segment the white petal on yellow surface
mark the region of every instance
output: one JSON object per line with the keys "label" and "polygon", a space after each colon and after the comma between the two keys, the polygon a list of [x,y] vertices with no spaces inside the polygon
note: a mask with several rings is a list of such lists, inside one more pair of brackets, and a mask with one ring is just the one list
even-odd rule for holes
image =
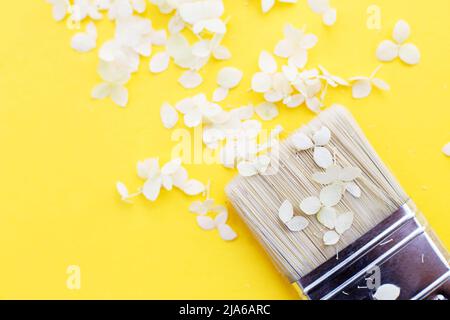
{"label": "white petal on yellow surface", "polygon": [[220,235],[223,240],[227,241],[231,241],[237,238],[237,234],[236,233],[228,224],[223,224],[225,225],[219,225],[217,228]]}
{"label": "white petal on yellow surface", "polygon": [[200,227],[204,230],[212,230],[216,227],[214,221],[211,217],[201,215],[196,217],[197,222]]}
{"label": "white petal on yellow surface", "polygon": [[293,206],[289,200],[287,200],[283,202],[278,211],[278,215],[280,219],[283,223],[287,223],[289,221],[293,218],[294,212]]}
{"label": "white petal on yellow surface", "polygon": [[313,147],[314,145],[313,141],[307,136],[305,134],[301,133],[297,133],[293,135],[291,139],[292,142],[294,147],[298,150],[303,150],[301,151],[307,150]]}
{"label": "white petal on yellow surface", "polygon": [[207,214],[208,210],[208,209],[204,204],[202,201],[193,201],[189,207],[189,211],[196,214],[203,215]]}
{"label": "white petal on yellow surface", "polygon": [[97,37],[97,33],[95,24],[91,22],[86,28],[86,32],[81,32],[77,33],[73,36],[71,41],[71,45],[73,49],[79,52],[88,52],[95,48],[96,46]]}
{"label": "white petal on yellow surface", "polygon": [[353,98],[357,99],[361,99],[365,98],[369,96],[372,90],[372,87],[370,79],[363,79],[355,82],[352,86],[352,92]]}
{"label": "white petal on yellow surface", "polygon": [[390,85],[383,80],[378,78],[373,78],[372,80],[372,84],[377,88],[384,91],[389,91],[390,89]]}
{"label": "white petal on yellow surface", "polygon": [[259,60],[259,67],[261,71],[271,74],[276,72],[277,68],[277,64],[273,56],[268,52],[264,50],[260,53]]}
{"label": "white petal on yellow surface", "polygon": [[450,157],[450,142],[444,146],[442,150],[445,155]]}
{"label": "white petal on yellow surface", "polygon": [[328,128],[323,126],[321,129],[314,133],[313,138],[313,140],[316,146],[324,146],[328,144],[330,142],[331,138],[331,132]]}
{"label": "white petal on yellow surface", "polygon": [[222,87],[217,87],[213,93],[213,97],[212,100],[215,102],[220,102],[224,100],[225,100],[228,95],[229,91],[228,89]]}
{"label": "white petal on yellow surface", "polygon": [[327,231],[323,236],[323,241],[325,245],[330,246],[334,245],[338,243],[340,239],[340,235],[334,231]]}
{"label": "white petal on yellow surface", "polygon": [[379,287],[373,296],[376,300],[397,300],[400,295],[401,289],[398,287],[392,284],[384,284]]}
{"label": "white petal on yellow surface", "polygon": [[300,208],[305,214],[310,215],[314,215],[318,213],[322,205],[320,199],[316,197],[310,197],[308,198],[307,198],[300,203]]}
{"label": "white petal on yellow surface", "polygon": [[205,190],[205,186],[200,181],[193,179],[189,179],[182,187],[182,189],[184,193],[190,196],[194,196],[199,194],[203,192]]}
{"label": "white petal on yellow surface", "polygon": [[408,43],[400,47],[399,56],[402,61],[410,65],[415,65],[419,63],[421,58],[421,54],[417,46],[413,45],[415,44]]}
{"label": "white petal on yellow surface", "polygon": [[182,161],[181,160],[180,158],[176,158],[168,162],[162,167],[161,172],[162,175],[170,175],[175,174],[175,173],[181,166]]}
{"label": "white petal on yellow surface", "polygon": [[317,215],[317,220],[328,229],[334,229],[336,224],[337,217],[337,213],[335,209],[329,207],[325,207],[321,209]]}
{"label": "white petal on yellow surface", "polygon": [[377,58],[381,61],[384,62],[388,62],[392,61],[396,58],[398,57],[399,51],[399,47],[397,44],[390,40],[386,40],[381,42],[377,49],[376,54]]}
{"label": "white petal on yellow surface", "polygon": [[314,150],[314,160],[317,165],[322,168],[325,169],[329,167],[333,164],[333,157],[330,151],[327,149],[323,147],[316,147]]}
{"label": "white petal on yellow surface", "polygon": [[125,87],[117,85],[112,89],[111,94],[110,96],[114,103],[121,107],[125,107],[127,105],[128,101],[128,91]]}
{"label": "white petal on yellow surface", "polygon": [[322,19],[323,23],[327,26],[332,26],[336,23],[337,19],[337,10],[334,8],[329,8],[329,9],[325,11],[322,17]]}
{"label": "white petal on yellow surface", "polygon": [[334,185],[327,186],[322,189],[320,193],[320,199],[324,206],[329,207],[333,207],[335,206],[341,201],[342,197],[342,186],[338,184],[332,184]]}
{"label": "white petal on yellow surface", "polygon": [[146,181],[143,187],[142,192],[145,197],[149,200],[151,201],[155,201],[159,195],[162,183],[161,179],[159,178],[155,178],[157,179],[150,179]]}
{"label": "white petal on yellow surface", "polygon": [[255,107],[255,111],[262,120],[267,121],[273,120],[275,118],[279,115],[278,107],[274,104],[269,102],[264,102]]}
{"label": "white petal on yellow surface", "polygon": [[160,110],[160,114],[162,122],[165,128],[170,129],[174,127],[177,123],[179,118],[178,113],[174,107],[167,103],[163,103]]}
{"label": "white petal on yellow surface", "polygon": [[91,95],[93,99],[103,99],[109,96],[111,92],[111,86],[107,83],[102,83],[97,85],[93,88]]}
{"label": "white petal on yellow surface", "polygon": [[235,87],[239,84],[242,79],[243,73],[242,71],[236,68],[232,67],[227,67],[223,68],[219,71],[217,81],[218,85],[224,88],[231,89]]}
{"label": "white petal on yellow surface", "polygon": [[309,222],[305,217],[297,216],[295,217],[294,217],[286,223],[286,225],[289,229],[290,231],[297,232],[304,230],[309,224]]}
{"label": "white petal on yellow surface", "polygon": [[217,215],[214,220],[216,225],[217,226],[221,225],[226,224],[226,223],[228,219],[228,212],[225,210]]}
{"label": "white petal on yellow surface", "polygon": [[182,167],[180,167],[172,176],[174,186],[181,189],[187,184],[188,180],[188,174],[186,169]]}
{"label": "white petal on yellow surface", "polygon": [[314,13],[319,14],[323,14],[329,7],[329,0],[308,0],[308,2],[309,6]]}
{"label": "white petal on yellow surface", "polygon": [[129,196],[129,192],[127,188],[124,183],[123,183],[119,181],[116,184],[116,188],[118,192],[122,199],[123,200],[127,199]]}
{"label": "white petal on yellow surface", "polygon": [[266,13],[271,10],[275,3],[275,0],[261,0],[261,7],[263,12]]}
{"label": "white petal on yellow surface", "polygon": [[170,58],[169,54],[166,52],[160,52],[158,53],[157,53],[151,58],[149,66],[150,71],[154,73],[160,73],[168,69]]}
{"label": "white petal on yellow surface", "polygon": [[335,230],[340,234],[342,234],[351,228],[354,218],[354,214],[351,212],[344,212],[346,213],[341,213],[337,215],[335,223]]}
{"label": "white petal on yellow surface", "polygon": [[395,39],[397,43],[402,44],[409,38],[410,34],[410,27],[408,23],[404,20],[399,20],[396,24],[394,28],[393,34],[393,38]]}
{"label": "white petal on yellow surface", "polygon": [[178,80],[178,81],[184,88],[191,89],[198,87],[203,81],[203,79],[199,73],[195,71],[191,70],[187,70],[189,71],[185,71],[182,75]]}
{"label": "white petal on yellow surface", "polygon": [[252,90],[259,93],[264,93],[271,89],[272,83],[272,78],[271,76],[267,74],[262,72],[257,72],[259,73],[254,74],[252,78]]}

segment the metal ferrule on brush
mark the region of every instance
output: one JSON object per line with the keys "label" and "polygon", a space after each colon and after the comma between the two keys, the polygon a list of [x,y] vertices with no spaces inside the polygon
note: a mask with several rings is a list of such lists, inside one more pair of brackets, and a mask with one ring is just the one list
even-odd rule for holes
{"label": "metal ferrule on brush", "polygon": [[352,244],[295,283],[308,298],[314,300],[372,300],[376,289],[375,282],[377,275],[382,284],[393,284],[399,287],[401,291],[399,299],[404,300],[448,300],[450,296],[450,270],[445,251],[431,230],[427,230],[425,221],[411,201],[402,207]]}

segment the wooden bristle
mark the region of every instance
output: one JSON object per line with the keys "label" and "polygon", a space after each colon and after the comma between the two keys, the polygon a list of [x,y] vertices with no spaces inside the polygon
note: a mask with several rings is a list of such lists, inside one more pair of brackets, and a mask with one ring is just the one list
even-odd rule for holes
{"label": "wooden bristle", "polygon": [[[318,222],[316,216],[305,216],[299,208],[299,203],[307,197],[319,195],[322,186],[312,180],[312,174],[322,170],[314,163],[312,150],[297,152],[293,146],[290,137],[282,142],[277,156],[279,164],[276,174],[254,176],[249,178],[237,177],[228,185],[226,191],[230,200],[237,211],[274,260],[281,272],[285,274],[291,282],[295,282],[325,262],[366,233],[408,201],[407,195],[373,149],[351,114],[344,107],[334,106],[323,112],[317,117],[299,130],[310,136],[324,125],[332,131],[332,139],[327,147],[335,152],[337,164],[343,167],[351,165],[360,168],[364,176],[356,181],[362,190],[362,196],[358,199],[346,193],[343,200],[336,208],[339,212],[352,211],[355,216],[353,226],[342,237],[336,246],[324,246],[322,236],[327,229]],[[278,216],[278,209],[285,200],[289,200],[295,207],[295,214],[304,216],[311,222],[303,232],[290,232]]]}

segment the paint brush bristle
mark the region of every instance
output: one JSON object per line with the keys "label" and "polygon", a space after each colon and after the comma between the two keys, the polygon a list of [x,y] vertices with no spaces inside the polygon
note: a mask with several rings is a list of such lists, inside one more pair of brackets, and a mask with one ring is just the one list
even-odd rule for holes
{"label": "paint brush bristle", "polygon": [[[326,127],[331,131],[332,137],[327,147],[334,152],[336,164],[342,167],[353,166],[361,169],[362,175],[356,182],[362,190],[362,197],[356,198],[347,193],[336,207],[339,212],[354,212],[354,221],[352,227],[342,235],[340,241],[334,246],[325,246],[322,237],[327,228],[317,221],[317,217],[305,215],[298,206],[305,198],[318,195],[323,187],[311,178],[314,173],[323,171],[314,162],[312,150],[299,152],[293,147],[292,136],[281,143],[277,151],[270,155],[273,163],[278,162],[277,171],[273,174],[245,177],[239,176],[228,185],[226,191],[234,207],[274,260],[283,274],[292,282],[296,282],[358,239],[394,212],[408,201],[407,195],[373,149],[351,114],[343,107],[333,106],[319,115],[297,131],[310,136],[322,127]],[[284,200],[289,200],[294,206],[296,215],[305,216],[309,221],[309,226],[301,232],[291,232],[278,216],[278,211]]]}

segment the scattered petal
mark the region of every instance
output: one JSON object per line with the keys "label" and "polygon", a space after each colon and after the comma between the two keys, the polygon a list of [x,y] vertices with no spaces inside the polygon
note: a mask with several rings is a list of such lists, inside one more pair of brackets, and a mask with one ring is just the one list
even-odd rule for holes
{"label": "scattered petal", "polygon": [[252,90],[259,93],[264,93],[271,89],[272,83],[272,78],[271,76],[267,74],[262,72],[257,72],[259,73],[254,74],[252,78]]}
{"label": "scattered petal", "polygon": [[371,80],[367,79],[363,79],[355,82],[352,87],[352,93],[354,98],[357,99],[361,99],[365,98],[369,96],[372,90]]}
{"label": "scattered petal", "polygon": [[154,55],[150,61],[150,71],[154,73],[160,73],[168,69],[170,58],[169,54],[166,52],[159,52]]}
{"label": "scattered petal", "polygon": [[324,206],[329,207],[333,207],[337,205],[340,201],[342,198],[342,186],[338,184],[332,184],[334,185],[327,186],[323,188],[320,194],[320,199]]}
{"label": "scattered petal", "polygon": [[202,193],[205,189],[204,185],[200,182],[199,181],[194,179],[189,179],[182,187],[182,191],[183,189],[184,193],[190,196],[194,196]]}
{"label": "scattered petal", "polygon": [[450,142],[444,146],[442,150],[445,155],[450,157]]}
{"label": "scattered petal", "polygon": [[360,198],[362,194],[362,190],[361,189],[356,183],[352,182],[348,183],[347,183],[345,187],[345,190],[349,192],[352,196],[356,198]]}
{"label": "scattered petal", "polygon": [[291,139],[294,146],[297,150],[302,150],[302,151],[310,149],[315,146],[313,142],[309,137],[302,133],[297,133],[293,135]]}
{"label": "scattered petal", "polygon": [[231,241],[237,238],[237,235],[235,231],[227,224],[222,224],[224,225],[219,225],[217,228],[222,239],[226,241]]}
{"label": "scattered petal", "polygon": [[322,205],[320,199],[319,199],[316,197],[309,197],[302,201],[300,205],[300,208],[305,214],[310,215],[314,215],[318,213],[321,208]]}
{"label": "scattered petal", "polygon": [[333,164],[333,157],[330,151],[327,149],[323,147],[316,147],[314,150],[314,160],[316,164],[320,167],[325,169],[329,167]]}
{"label": "scattered petal", "polygon": [[269,102],[265,102],[255,107],[255,111],[262,120],[267,121],[273,120],[275,118],[279,115],[278,107],[274,104]]}
{"label": "scattered petal", "polygon": [[259,58],[259,69],[265,73],[271,74],[276,72],[277,70],[277,64],[274,58],[270,53],[266,51],[262,51]]}
{"label": "scattered petal", "polygon": [[337,17],[337,10],[334,8],[328,8],[330,9],[326,10],[322,17],[323,23],[327,26],[332,26],[336,23]]}
{"label": "scattered petal", "polygon": [[379,287],[373,296],[376,300],[397,300],[400,295],[401,289],[398,287],[392,284],[384,284]]}
{"label": "scattered petal", "polygon": [[330,142],[331,138],[331,132],[327,127],[323,127],[313,135],[313,140],[316,146],[324,146],[328,144]]}
{"label": "scattered petal", "polygon": [[225,67],[219,71],[217,82],[219,86],[220,86],[227,89],[231,89],[237,86],[242,79],[243,73],[243,72],[236,68],[232,67]]}
{"label": "scattered petal", "polygon": [[120,196],[121,196],[122,200],[126,200],[129,196],[129,193],[127,187],[122,182],[118,181],[116,184],[116,188]]}
{"label": "scattered petal", "polygon": [[354,218],[354,214],[351,212],[346,212],[337,215],[335,223],[335,230],[341,235],[351,228]]}
{"label": "scattered petal", "polygon": [[384,91],[388,91],[390,90],[390,86],[384,81],[378,78],[373,78],[372,81],[373,85],[379,89]]}
{"label": "scattered petal", "polygon": [[278,214],[281,221],[286,224],[288,222],[292,219],[294,215],[294,211],[293,206],[289,200],[287,200],[283,202],[278,211]]}
{"label": "scattered petal", "polygon": [[383,62],[388,62],[392,61],[399,56],[399,48],[397,44],[390,40],[386,40],[382,42],[381,42],[378,48],[377,49],[376,55],[379,60]]}
{"label": "scattered petal", "polygon": [[415,65],[419,63],[421,58],[421,55],[419,49],[413,44],[409,43],[402,46],[401,47],[399,52],[399,56],[402,61],[410,65]]}
{"label": "scattered petal", "polygon": [[396,41],[397,43],[402,44],[409,38],[410,34],[410,28],[409,24],[405,21],[403,20],[399,20],[396,24],[394,28],[393,37]]}
{"label": "scattered petal", "polygon": [[216,226],[214,221],[211,217],[200,215],[196,217],[198,225],[203,229],[208,231],[209,230],[213,230]]}
{"label": "scattered petal", "polygon": [[213,93],[213,98],[211,99],[215,102],[220,102],[224,100],[225,100],[228,95],[229,91],[228,89],[222,87],[218,87]]}
{"label": "scattered petal", "polygon": [[170,129],[174,127],[177,124],[178,120],[178,114],[175,108],[173,107],[169,104],[168,103],[164,103],[161,108],[160,113],[161,119],[165,128]]}
{"label": "scattered petal", "polygon": [[288,227],[290,231],[297,232],[304,230],[309,225],[309,221],[305,218],[300,216],[295,216],[297,217],[293,217],[290,221],[286,222],[286,226]]}
{"label": "scattered petal", "polygon": [[321,209],[317,215],[317,218],[320,223],[329,229],[334,229],[337,221],[337,213],[335,209],[329,207],[325,207]]}
{"label": "scattered petal", "polygon": [[340,235],[334,231],[329,231],[324,234],[323,239],[325,245],[330,246],[334,245],[338,243],[340,239]]}
{"label": "scattered petal", "polygon": [[203,82],[203,78],[201,76],[198,72],[191,70],[187,70],[189,71],[184,72],[182,76],[178,79],[178,81],[184,88],[188,89],[192,89],[197,87]]}

